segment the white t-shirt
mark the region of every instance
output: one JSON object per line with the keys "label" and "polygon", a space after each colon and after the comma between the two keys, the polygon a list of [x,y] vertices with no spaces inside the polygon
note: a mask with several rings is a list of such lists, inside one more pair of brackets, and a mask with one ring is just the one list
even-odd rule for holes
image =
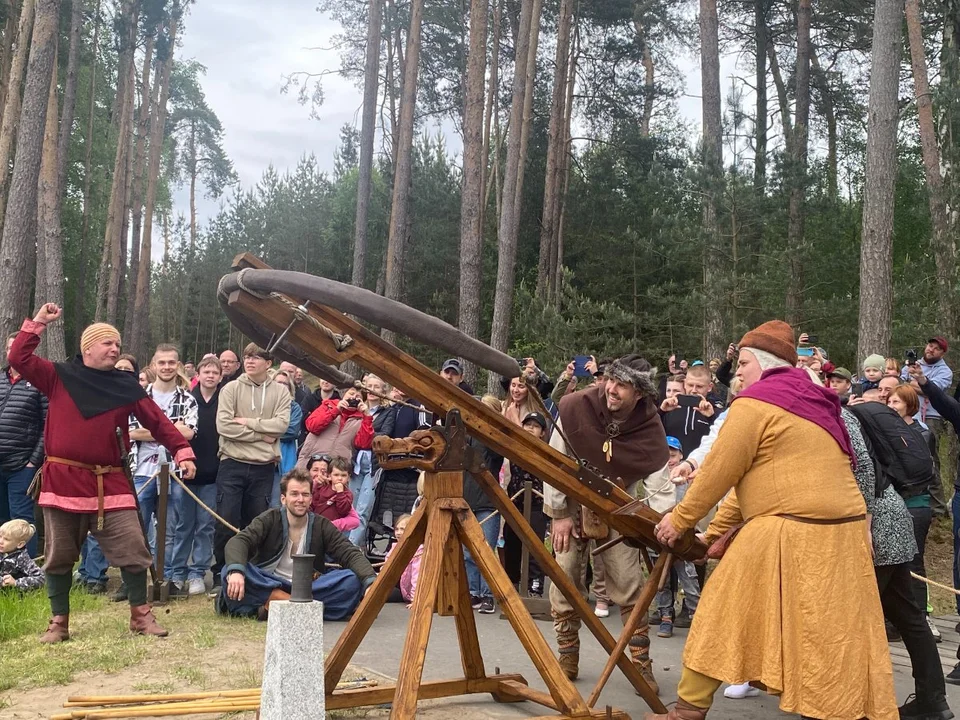
{"label": "white t-shirt", "polygon": [[[135,475],[149,477],[158,471],[162,463],[169,462],[166,449],[157,442],[140,442],[138,448]],[[174,400],[176,392],[172,391],[166,393],[158,392],[154,388],[152,398],[169,419],[172,404]]]}

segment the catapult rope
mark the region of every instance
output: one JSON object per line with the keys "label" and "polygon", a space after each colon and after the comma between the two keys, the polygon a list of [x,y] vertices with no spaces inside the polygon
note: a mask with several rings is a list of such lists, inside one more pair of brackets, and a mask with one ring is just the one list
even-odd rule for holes
{"label": "catapult rope", "polygon": [[[270,292],[269,297],[277,300],[291,309],[296,319],[306,322],[319,332],[327,336],[334,344],[337,351],[342,351],[353,344],[353,339],[348,335],[337,334],[314,318],[305,308],[278,292]],[[238,274],[237,281],[241,288],[248,292],[250,291],[242,287],[241,278],[246,269]],[[254,293],[250,293],[259,297],[264,297]]]}
{"label": "catapult rope", "polygon": [[960,590],[954,588],[943,584],[922,576],[911,571],[910,573],[911,577],[927,584],[952,593],[955,595],[960,596]]}
{"label": "catapult rope", "polygon": [[[500,514],[500,512],[495,510],[495,511],[479,522],[478,524],[482,526],[486,522]],[[512,502],[518,497],[524,493],[524,489],[522,489],[517,492],[511,497],[508,499]],[[538,490],[531,489],[531,493],[543,499],[543,494],[537,491]]]}
{"label": "catapult rope", "polygon": [[170,477],[175,480],[192,499],[201,507],[222,524],[231,530],[235,533],[240,533],[239,529],[228,522],[219,515],[207,505],[182,481],[178,475],[171,473]]}

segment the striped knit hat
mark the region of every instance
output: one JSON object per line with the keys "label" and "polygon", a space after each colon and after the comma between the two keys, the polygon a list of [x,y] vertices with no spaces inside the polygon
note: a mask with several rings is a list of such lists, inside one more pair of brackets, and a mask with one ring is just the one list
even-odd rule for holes
{"label": "striped knit hat", "polygon": [[82,353],[100,341],[110,338],[115,338],[119,344],[121,340],[120,332],[112,325],[105,323],[95,323],[86,328],[82,334],[80,341],[80,348]]}

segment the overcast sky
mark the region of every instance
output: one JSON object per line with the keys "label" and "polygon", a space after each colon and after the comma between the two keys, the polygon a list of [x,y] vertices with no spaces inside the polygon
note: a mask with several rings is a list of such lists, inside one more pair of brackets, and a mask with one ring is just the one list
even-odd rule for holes
{"label": "overcast sky", "polygon": [[[360,88],[334,74],[323,79],[325,101],[320,110],[320,119],[311,119],[309,109],[298,104],[296,93],[280,94],[284,75],[299,71],[318,72],[339,67],[339,57],[335,51],[319,49],[329,47],[340,25],[316,10],[314,0],[203,0],[191,6],[179,52],[182,60],[194,59],[208,68],[202,86],[209,104],[223,123],[225,148],[245,188],[253,186],[271,163],[280,172],[293,167],[304,154],[314,153],[322,170],[332,170],[334,149],[338,146],[340,128],[347,122],[359,125]],[[699,89],[699,61],[691,56],[678,62],[686,73],[686,89],[696,94]],[[698,125],[700,117],[699,98],[691,93],[679,101],[682,115]],[[216,213],[219,202],[198,196],[198,213],[202,224]],[[187,212],[188,202],[185,188],[174,195],[175,212]],[[728,59],[720,82],[725,95],[733,63]],[[459,150],[459,138],[449,138],[448,149]]]}

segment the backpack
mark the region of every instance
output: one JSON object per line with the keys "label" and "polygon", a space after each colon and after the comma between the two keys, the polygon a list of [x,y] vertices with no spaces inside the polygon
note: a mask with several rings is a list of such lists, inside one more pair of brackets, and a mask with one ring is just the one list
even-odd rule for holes
{"label": "backpack", "polygon": [[871,402],[847,407],[859,421],[875,469],[876,481],[876,497],[880,497],[886,488],[892,484],[897,492],[906,499],[926,492],[933,478],[934,468],[932,456],[921,434],[905,423],[895,411],[880,403]]}

